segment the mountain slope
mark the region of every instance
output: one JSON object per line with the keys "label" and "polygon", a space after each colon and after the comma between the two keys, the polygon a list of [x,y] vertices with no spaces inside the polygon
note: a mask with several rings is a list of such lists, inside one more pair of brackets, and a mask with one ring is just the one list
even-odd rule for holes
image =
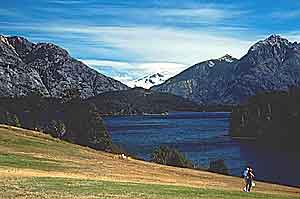
{"label": "mountain slope", "polygon": [[[249,49],[248,53],[239,60],[233,59],[226,59],[222,62],[214,60],[210,60],[193,66],[175,77],[168,80],[163,84],[152,88],[154,90],[165,92],[170,92],[190,99],[202,104],[238,104],[243,102],[250,96],[254,96],[257,92],[266,91],[285,90],[293,86],[300,87],[300,44],[289,42],[288,40],[276,35],[273,35],[266,39],[258,42]],[[210,65],[214,67],[209,68]]]}
{"label": "mountain slope", "polygon": [[235,77],[234,81],[230,82],[226,92],[221,96],[228,102],[240,102],[246,97],[255,95],[257,92],[286,90],[290,87],[300,87],[300,43],[292,43],[287,40],[276,35],[273,35],[268,38],[253,45],[245,56],[241,58],[235,67],[234,75]]}
{"label": "mountain slope", "polygon": [[286,198],[297,198],[300,193],[299,188],[294,188],[265,183],[261,182],[257,182],[253,193],[241,193],[242,179],[234,177],[220,175],[203,171],[194,170],[171,167],[132,159],[122,159],[117,155],[97,151],[55,139],[47,135],[36,132],[8,126],[0,125],[0,173],[1,177],[0,182],[0,198],[125,198],[153,198],[157,199],[178,198],[221,198],[265,198],[281,199]]}
{"label": "mountain slope", "polygon": [[101,114],[119,114],[123,115],[138,114],[156,114],[174,111],[199,111],[200,107],[195,103],[181,97],[177,96],[167,93],[161,93],[141,88],[136,88],[123,91],[107,92],[91,98],[87,99],[86,102],[90,103],[95,104]]}
{"label": "mountain slope", "polygon": [[160,85],[152,87],[151,89],[156,91],[173,93],[173,94],[181,96],[202,104],[219,104],[221,100],[217,98],[223,90],[225,85],[233,78],[232,73],[237,60],[229,55],[225,55],[224,57],[218,59],[214,59],[202,62],[195,65],[182,72],[176,76],[171,78],[164,83]]}
{"label": "mountain slope", "polygon": [[48,97],[49,93],[44,85],[37,71],[26,66],[24,62],[17,53],[15,48],[11,45],[6,37],[0,36],[0,96],[8,96],[25,95],[31,92],[35,91],[40,93]]}
{"label": "mountain slope", "polygon": [[82,98],[87,98],[107,91],[122,90],[128,89],[128,87],[121,83],[111,78],[105,76],[88,67],[88,66],[70,56],[67,51],[53,44],[47,43],[41,43],[35,44],[21,37],[6,37],[0,35],[0,79],[1,83],[0,90],[0,96],[20,96],[27,95],[31,93],[39,93],[44,96],[63,97],[66,90],[75,88],[78,89]]}

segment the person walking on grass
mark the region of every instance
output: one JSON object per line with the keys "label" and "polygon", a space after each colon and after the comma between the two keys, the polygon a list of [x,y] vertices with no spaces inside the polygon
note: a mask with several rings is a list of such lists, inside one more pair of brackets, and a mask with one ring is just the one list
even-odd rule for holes
{"label": "person walking on grass", "polygon": [[252,184],[253,186],[253,181],[254,177],[255,177],[253,173],[253,169],[251,168],[249,168],[247,175],[246,192],[250,192],[251,190]]}
{"label": "person walking on grass", "polygon": [[249,169],[249,167],[247,167],[243,172],[242,176],[243,178],[245,183],[245,187],[243,189],[246,193],[247,189],[247,187],[246,189],[247,183],[247,176]]}

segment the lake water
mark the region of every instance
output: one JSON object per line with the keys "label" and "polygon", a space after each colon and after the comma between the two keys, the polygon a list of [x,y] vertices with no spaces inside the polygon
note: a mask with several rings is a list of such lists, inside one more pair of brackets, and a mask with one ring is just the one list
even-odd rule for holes
{"label": "lake water", "polygon": [[154,149],[161,145],[164,145],[175,148],[184,154],[197,165],[208,167],[210,161],[220,159],[224,160],[232,175],[241,176],[242,171],[247,165],[251,165],[255,171],[256,178],[260,180],[296,186],[300,186],[300,162],[299,157],[279,150],[258,147],[252,142],[241,142],[231,139],[228,135],[230,113],[221,112],[207,113],[182,112],[180,113],[171,113],[166,116],[159,115],[137,116],[117,116],[104,118],[107,128],[112,137],[113,142],[132,154],[146,160],[150,160],[150,155]]}

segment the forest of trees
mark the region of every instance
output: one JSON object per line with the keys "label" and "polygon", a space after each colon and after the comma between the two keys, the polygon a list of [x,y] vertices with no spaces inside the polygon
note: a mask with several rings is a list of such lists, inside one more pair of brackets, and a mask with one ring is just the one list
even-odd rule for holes
{"label": "forest of trees", "polygon": [[48,133],[55,137],[74,143],[100,150],[110,151],[114,148],[110,137],[105,128],[100,114],[97,108],[94,104],[86,102],[78,98],[75,92],[70,92],[64,99],[52,98],[43,98],[37,94],[33,94],[29,96],[16,98],[0,98],[0,123],[35,130],[46,133]]}
{"label": "forest of trees", "polygon": [[230,129],[230,134],[232,137],[245,138],[253,138],[259,143],[266,145],[272,145],[278,147],[283,147],[286,149],[299,147],[300,135],[300,88],[291,88],[287,91],[281,91],[265,93],[259,93],[252,97],[250,97],[247,104],[242,106],[236,107],[231,114]]}

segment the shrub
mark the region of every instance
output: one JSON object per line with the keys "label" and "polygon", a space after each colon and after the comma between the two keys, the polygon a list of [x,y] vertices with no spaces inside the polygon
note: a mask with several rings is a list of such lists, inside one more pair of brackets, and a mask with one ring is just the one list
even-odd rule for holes
{"label": "shrub", "polygon": [[48,129],[49,127],[49,132],[50,132],[52,136],[60,138],[62,138],[66,132],[66,127],[63,121],[59,120],[58,121],[54,120],[53,119],[50,123]]}
{"label": "shrub", "polygon": [[218,160],[212,161],[210,162],[208,171],[227,175],[229,174],[229,171],[226,165],[225,164],[224,160],[220,159]]}
{"label": "shrub", "polygon": [[178,150],[164,146],[160,146],[159,148],[154,151],[151,155],[151,161],[161,164],[172,166],[187,168],[193,168],[193,166],[192,161],[188,160],[184,155],[185,154],[180,153]]}
{"label": "shrub", "polygon": [[21,127],[21,124],[19,119],[17,115],[16,114],[5,111],[1,112],[3,111],[1,109],[0,122],[1,123],[13,126],[20,127]]}

